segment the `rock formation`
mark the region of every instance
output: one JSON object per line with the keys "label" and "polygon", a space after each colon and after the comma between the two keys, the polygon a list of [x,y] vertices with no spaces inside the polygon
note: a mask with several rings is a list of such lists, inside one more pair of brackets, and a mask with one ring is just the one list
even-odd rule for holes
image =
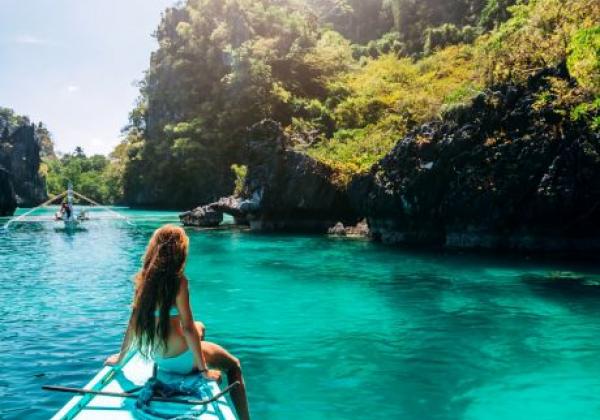
{"label": "rock formation", "polygon": [[535,106],[536,94],[547,89],[547,76],[559,77],[572,84],[563,68],[542,73],[530,80],[528,86],[504,86],[481,95],[469,106],[442,121],[425,124],[408,135],[365,176],[355,179],[348,191],[356,210],[367,217],[373,236],[389,243],[424,244],[451,247],[551,251],[600,250],[600,135],[583,122],[575,122],[562,112],[549,106],[543,107]]}
{"label": "rock formation", "polygon": [[291,149],[289,139],[277,122],[265,120],[250,128],[248,135],[248,172],[246,182],[246,199],[257,195],[261,196],[259,209],[248,215],[251,228],[258,230],[295,230],[324,232],[338,221],[349,223],[356,223],[356,218],[343,188],[332,182],[334,173],[332,169],[302,153]]}
{"label": "rock formation", "polygon": [[369,227],[366,219],[362,220],[354,226],[344,226],[344,224],[340,222],[336,223],[333,227],[329,228],[327,233],[334,236],[357,237],[369,237],[370,233]]}
{"label": "rock formation", "polygon": [[249,225],[248,216],[254,212],[258,211],[260,202],[260,196],[256,195],[250,199],[244,199],[234,196],[224,197],[213,203],[198,207],[193,210],[179,214],[180,221],[185,225],[192,226],[211,227],[218,226],[223,220],[223,213],[233,216],[236,224],[241,225]]}
{"label": "rock formation", "polygon": [[40,154],[40,146],[34,126],[27,121],[12,130],[5,124],[2,130],[2,136],[0,140],[0,166],[2,174],[0,174],[0,209],[3,209],[5,214],[11,215],[14,211],[15,204],[22,207],[31,207],[39,204],[47,199],[45,180],[39,173],[39,169],[41,161]]}
{"label": "rock formation", "polygon": [[36,134],[34,125],[25,125],[19,127],[10,137],[10,144],[9,157],[10,163],[8,167],[12,175],[18,205],[22,207],[31,207],[39,204],[47,199],[46,187],[44,178],[40,175],[39,170],[41,161],[40,154],[40,145]]}
{"label": "rock formation", "polygon": [[343,188],[331,183],[333,171],[327,166],[291,148],[289,139],[279,124],[271,120],[265,120],[254,125],[249,129],[247,139],[247,161],[248,171],[242,197],[222,199],[218,202],[206,205],[205,208],[216,209],[233,215],[238,220],[247,222],[253,230],[270,231],[275,230],[324,232],[338,221],[356,223],[356,218]]}
{"label": "rock formation", "polygon": [[387,243],[428,245],[455,248],[473,248],[569,252],[600,250],[600,134],[583,121],[573,121],[564,109],[556,109],[552,104],[540,105],[537,98],[549,89],[549,77],[557,78],[576,88],[563,66],[536,74],[525,86],[504,85],[480,94],[471,105],[456,106],[441,120],[422,125],[400,140],[392,151],[373,167],[368,174],[357,176],[346,189],[334,184],[332,169],[291,148],[288,137],[276,122],[265,120],[249,129],[246,155],[248,170],[243,197],[230,197],[209,205],[212,210],[229,213],[258,230],[310,230],[345,235],[353,232],[351,228],[361,217],[367,218],[363,231],[370,231],[371,237]]}
{"label": "rock formation", "polygon": [[223,212],[212,209],[210,205],[206,206],[201,206],[187,212],[182,213],[179,217],[181,222],[187,226],[210,227],[218,226],[223,220]]}

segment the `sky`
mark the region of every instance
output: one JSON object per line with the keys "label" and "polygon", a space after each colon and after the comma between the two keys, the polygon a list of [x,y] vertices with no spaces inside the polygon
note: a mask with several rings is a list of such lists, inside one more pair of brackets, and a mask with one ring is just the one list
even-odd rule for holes
{"label": "sky", "polygon": [[132,108],[138,95],[137,81],[141,80],[149,64],[150,53],[158,47],[156,41],[151,35],[158,26],[162,12],[176,0],[0,0],[0,106],[14,109],[17,114],[29,116],[35,122],[42,121],[51,132],[57,152],[72,152],[76,146],[81,146],[88,155],[96,153],[108,154],[119,143],[121,128],[126,125],[129,112]]}

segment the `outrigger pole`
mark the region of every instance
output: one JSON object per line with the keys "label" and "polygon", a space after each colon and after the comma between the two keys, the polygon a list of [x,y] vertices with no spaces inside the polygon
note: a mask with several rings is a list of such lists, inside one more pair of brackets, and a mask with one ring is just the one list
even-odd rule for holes
{"label": "outrigger pole", "polygon": [[76,196],[82,199],[87,201],[96,206],[104,209],[110,213],[116,215],[116,217],[124,220],[129,224],[133,225],[129,220],[128,218],[122,215],[106,206],[102,205],[87,197],[73,190],[72,189],[72,193]]}
{"label": "outrigger pole", "polygon": [[[83,395],[88,394],[101,396],[125,398],[139,398],[138,394],[130,392],[110,392],[68,387],[49,385],[43,385],[42,389],[50,391],[73,393]],[[209,398],[204,400],[187,399],[169,398],[157,396],[152,396],[151,401],[192,405],[206,405],[215,401],[231,391],[231,389],[240,385],[240,381],[235,381],[220,392]]]}

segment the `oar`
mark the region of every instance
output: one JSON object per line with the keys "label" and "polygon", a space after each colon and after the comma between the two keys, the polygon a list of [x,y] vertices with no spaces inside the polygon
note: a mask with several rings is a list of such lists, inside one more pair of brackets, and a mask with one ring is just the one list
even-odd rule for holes
{"label": "oar", "polygon": [[[42,389],[50,391],[81,394],[89,394],[101,396],[127,398],[138,398],[137,394],[122,392],[114,392],[100,391],[78,388],[48,385],[43,385]],[[159,397],[152,397],[151,401],[171,403],[176,403],[190,405],[205,405],[213,402],[217,400],[227,393],[233,388],[241,384],[238,380],[228,386],[223,390],[210,398],[205,400],[197,400],[179,399]]]}

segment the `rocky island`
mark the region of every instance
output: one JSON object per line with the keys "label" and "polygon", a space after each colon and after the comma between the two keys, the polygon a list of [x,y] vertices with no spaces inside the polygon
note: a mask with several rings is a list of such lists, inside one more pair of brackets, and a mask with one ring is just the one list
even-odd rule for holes
{"label": "rocky island", "polygon": [[559,80],[572,84],[566,65],[535,74],[525,86],[505,85],[493,87],[476,97],[471,105],[454,110],[441,120],[424,124],[400,139],[392,151],[373,166],[367,174],[356,176],[344,189],[332,182],[331,170],[313,159],[290,148],[290,140],[278,123],[267,120],[253,126],[248,133],[248,171],[243,194],[209,204],[182,216],[183,224],[202,225],[221,222],[223,212],[231,214],[255,230],[291,230],[344,232],[337,223],[353,225],[360,219],[366,218],[370,235],[375,239],[388,243],[450,247],[540,251],[600,250],[600,133],[583,122],[574,122],[555,107],[535,106],[536,95],[549,88],[549,80]]}
{"label": "rocky island", "polygon": [[[184,225],[218,225],[225,211],[257,231],[309,231],[336,234],[362,234],[384,243],[455,248],[577,253],[600,250],[600,58],[598,47],[600,43],[600,7],[594,2],[541,0],[494,10],[494,24],[484,25],[493,9],[473,7],[481,20],[474,28],[467,12],[463,17],[438,16],[449,21],[439,27],[430,26],[421,37],[405,32],[402,26],[363,47],[337,22],[332,25],[355,44],[344,43],[345,38],[316,28],[309,43],[310,56],[290,54],[292,44],[277,44],[272,56],[254,57],[269,67],[271,78],[264,82],[279,86],[262,102],[238,96],[240,103],[264,106],[253,108],[255,123],[239,126],[240,121],[253,122],[231,99],[230,84],[211,83],[228,104],[215,120],[197,117],[175,126],[163,125],[167,136],[179,130],[179,144],[192,145],[195,129],[207,134],[217,124],[224,124],[228,147],[234,144],[235,154],[213,153],[221,168],[242,163],[247,169],[243,180],[237,180],[234,197],[231,178],[220,174],[210,197],[197,200],[197,208],[182,215]],[[250,90],[257,85],[244,77],[255,68],[239,64],[224,75]],[[164,98],[153,93],[163,88],[160,79],[148,79],[157,90],[149,92],[148,122],[158,123],[152,116]],[[245,23],[257,31],[244,35],[248,43],[257,47],[271,38],[250,20]],[[173,18],[210,34],[213,26],[188,19],[185,14]],[[158,74],[166,71],[164,59],[172,52],[162,49],[151,67]],[[207,178],[201,175],[208,167],[197,166],[187,191]],[[413,10],[402,9],[428,26],[434,23]],[[438,13],[454,2],[427,4]],[[198,150],[211,151],[198,134]],[[299,71],[291,81],[284,72],[292,68]],[[313,75],[309,82],[301,76],[301,70]],[[201,48],[220,48],[208,41]],[[318,55],[319,67],[309,66]],[[165,43],[174,39],[164,31]],[[148,142],[158,142],[148,131]],[[217,15],[225,25],[229,18]],[[223,155],[232,159],[223,164]]]}
{"label": "rocky island", "polygon": [[0,117],[0,216],[8,216],[12,215],[17,206],[30,207],[40,204],[47,199],[46,185],[45,180],[40,172],[41,156],[41,145],[36,130],[36,126],[25,117],[16,116],[11,110],[2,107]]}

